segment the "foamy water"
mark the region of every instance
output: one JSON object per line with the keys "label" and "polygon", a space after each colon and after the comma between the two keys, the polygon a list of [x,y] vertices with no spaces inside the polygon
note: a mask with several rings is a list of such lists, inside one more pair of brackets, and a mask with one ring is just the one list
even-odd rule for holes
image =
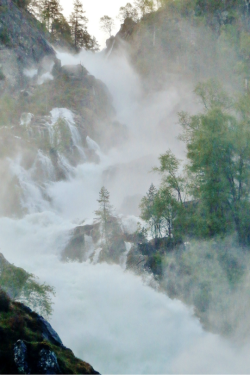
{"label": "foamy water", "polygon": [[[93,60],[95,55],[84,55],[88,69],[100,78],[104,77],[113,95],[118,117],[122,120],[126,120],[131,131],[131,142],[118,150],[114,149],[105,155],[95,141],[88,138],[87,143],[91,149],[95,151],[102,161],[98,164],[85,162],[74,168],[69,166],[67,160],[62,158],[65,168],[71,169],[67,181],[53,182],[51,165],[43,154],[38,158],[47,172],[47,182],[43,188],[50,201],[46,199],[32,177],[32,171],[26,171],[21,168],[18,160],[12,160],[12,169],[19,180],[23,189],[23,204],[30,213],[21,219],[0,218],[0,245],[1,251],[9,261],[38,276],[41,282],[45,282],[55,287],[54,310],[51,320],[53,327],[57,330],[65,345],[71,348],[77,356],[89,362],[100,372],[113,374],[204,373],[222,373],[249,372],[248,346],[236,347],[215,335],[204,332],[198,320],[194,317],[193,312],[179,301],[174,301],[153,289],[142,278],[124,270],[124,261],[120,265],[94,264],[89,261],[82,263],[61,263],[60,254],[69,240],[69,231],[85,219],[87,224],[93,220],[99,191],[104,182],[104,171],[118,163],[127,163],[152,152],[156,154],[168,147],[177,134],[169,128],[169,136],[158,144],[159,136],[154,130],[167,110],[171,115],[171,106],[175,106],[180,99],[176,92],[163,93],[150,102],[140,97],[139,79],[125,60],[119,62],[116,69],[105,60]],[[146,182],[152,178],[147,175],[140,177],[140,184],[136,179],[140,175],[136,172],[128,174],[124,169],[125,179],[118,178],[109,182],[111,189],[111,203],[121,204],[126,195],[142,193],[148,189]],[[61,113],[70,123],[72,136],[77,146],[81,146],[70,112],[64,108],[51,111],[52,119],[56,120]],[[134,225],[136,218],[124,218],[124,225],[130,227]],[[64,55],[63,62],[78,63],[79,59]],[[116,79],[111,78],[111,69]],[[175,139],[172,146],[179,144]],[[126,244],[128,252],[130,245]]]}

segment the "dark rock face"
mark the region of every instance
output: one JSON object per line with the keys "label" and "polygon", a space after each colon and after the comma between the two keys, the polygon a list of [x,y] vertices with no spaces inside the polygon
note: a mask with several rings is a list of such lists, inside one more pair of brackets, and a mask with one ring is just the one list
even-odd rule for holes
{"label": "dark rock face", "polygon": [[1,37],[1,42],[5,45],[14,48],[18,59],[25,64],[33,62],[33,61],[38,62],[46,55],[55,55],[54,51],[47,41],[46,39],[46,35],[41,29],[39,22],[34,19],[29,13],[19,8],[10,0],[1,0],[0,7],[1,7],[0,18],[0,27],[1,35],[5,35],[5,31],[8,34],[5,38]]}
{"label": "dark rock face", "polygon": [[82,262],[85,260],[84,257],[87,250],[86,247],[85,236],[93,237],[92,238],[94,243],[95,243],[99,240],[100,236],[99,229],[99,223],[95,224],[82,226],[77,227],[72,231],[70,240],[65,249],[63,250],[61,258],[62,258],[62,261],[73,261]]}
{"label": "dark rock face", "polygon": [[80,64],[78,65],[66,65],[62,67],[62,73],[66,75],[70,78],[77,79],[82,79],[82,77],[86,76],[88,73],[87,69]]}
{"label": "dark rock face", "polygon": [[38,315],[37,320],[38,323],[42,331],[43,338],[53,344],[56,345],[63,347],[64,347],[62,342],[59,336],[49,323],[41,316]]}
{"label": "dark rock face", "polygon": [[2,92],[14,93],[12,91],[24,88],[26,79],[23,73],[24,68],[32,68],[40,62],[44,56],[56,57],[53,49],[47,41],[49,38],[49,34],[46,34],[41,28],[41,24],[30,14],[26,11],[17,7],[11,0],[0,0],[0,68],[3,79],[0,82],[0,88]]}
{"label": "dark rock face", "polygon": [[14,346],[14,361],[16,365],[18,373],[21,374],[29,374],[30,372],[30,371],[27,360],[27,347],[25,344],[22,340],[18,340]]}

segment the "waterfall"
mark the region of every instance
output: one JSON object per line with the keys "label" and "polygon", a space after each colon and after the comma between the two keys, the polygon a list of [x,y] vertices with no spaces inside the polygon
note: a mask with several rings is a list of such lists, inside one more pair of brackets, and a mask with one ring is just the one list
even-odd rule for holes
{"label": "waterfall", "polygon": [[[53,298],[54,308],[51,323],[61,337],[65,346],[70,347],[78,357],[88,362],[101,373],[117,374],[190,373],[212,373],[249,372],[250,365],[248,345],[240,347],[204,330],[192,310],[179,301],[170,299],[167,295],[149,286],[152,280],[145,280],[140,276],[124,270],[131,244],[126,242],[126,251],[120,259],[120,265],[98,263],[101,250],[98,243],[94,244],[91,236],[85,236],[86,256],[83,263],[71,262],[61,263],[61,254],[69,240],[69,234],[85,220],[84,224],[92,224],[98,205],[97,201],[100,188],[105,184],[110,191],[111,203],[119,209],[126,197],[145,194],[153,178],[149,172],[155,164],[159,153],[164,152],[170,144],[182,152],[176,137],[176,119],[172,116],[173,109],[179,106],[184,94],[171,86],[161,93],[141,95],[139,79],[126,60],[107,61],[100,56],[83,52],[82,58],[90,72],[105,81],[113,96],[118,120],[127,123],[130,130],[130,139],[105,154],[101,147],[88,136],[86,140],[88,147],[99,155],[100,163],[87,161],[73,112],[65,108],[54,108],[46,120],[46,127],[52,145],[54,140],[56,124],[60,118],[65,121],[71,136],[72,143],[82,156],[77,165],[72,166],[66,154],[60,151],[57,155],[57,164],[65,173],[64,179],[55,179],[56,171],[49,155],[39,149],[30,168],[23,166],[22,155],[9,160],[10,169],[18,181],[22,194],[22,204],[27,213],[21,218],[0,217],[0,250],[9,261],[35,275],[55,288],[56,294]],[[132,213],[130,217],[122,217],[122,223],[127,233],[135,232],[139,219]],[[166,133],[161,132],[160,125],[167,118],[169,124]],[[30,127],[29,115],[20,122],[25,126]],[[69,57],[78,64],[79,56]]]}

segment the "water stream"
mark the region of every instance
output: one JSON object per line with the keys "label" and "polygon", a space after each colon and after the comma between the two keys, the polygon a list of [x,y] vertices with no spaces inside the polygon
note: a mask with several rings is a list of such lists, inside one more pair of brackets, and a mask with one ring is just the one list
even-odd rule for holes
{"label": "water stream", "polygon": [[[9,261],[38,276],[40,280],[55,287],[54,310],[51,322],[61,337],[65,345],[71,348],[77,356],[87,361],[102,373],[146,374],[171,373],[247,372],[249,362],[246,349],[237,349],[217,336],[204,332],[198,320],[194,317],[193,312],[179,301],[174,301],[150,287],[145,279],[124,270],[124,259],[121,259],[121,265],[98,264],[98,250],[94,255],[94,263],[88,260],[83,263],[62,263],[59,255],[69,240],[69,231],[83,220],[91,224],[97,204],[98,193],[103,183],[103,172],[118,163],[129,163],[135,159],[153,154],[152,159],[171,144],[178,145],[172,125],[172,119],[165,140],[157,133],[157,125],[181,101],[176,91],[167,90],[151,98],[149,107],[149,99],[141,99],[138,79],[126,61],[120,61],[116,70],[109,66],[107,60],[95,61],[93,55],[84,55],[82,59],[89,70],[99,78],[103,78],[114,97],[114,102],[119,118],[127,123],[132,131],[131,143],[119,149],[113,149],[105,156],[96,142],[88,138],[87,143],[97,153],[101,160],[99,164],[83,162],[73,169],[65,181],[53,182],[53,169],[46,156],[40,154],[36,163],[40,162],[45,170],[46,185],[43,184],[44,194],[32,177],[32,171],[23,170],[18,160],[10,161],[12,170],[18,178],[23,191],[23,204],[28,210],[28,214],[20,219],[0,218],[0,245],[1,251]],[[151,179],[147,174],[140,174],[136,171],[129,174],[124,167],[124,180],[119,177],[110,186],[112,201],[118,208],[128,192],[133,194],[145,192]],[[60,111],[70,124],[70,130],[76,146],[82,148],[69,110],[65,109],[55,109],[51,114],[55,123]],[[89,255],[93,255],[92,239],[89,239]],[[64,55],[63,60],[75,63],[74,58]],[[67,162],[62,156],[61,162],[69,169]],[[177,153],[182,153],[181,146],[177,146]],[[124,221],[130,221],[135,222],[132,216]],[[139,179],[139,185],[135,180],[137,175]],[[113,69],[113,77],[108,79]],[[127,252],[131,248],[127,242]]]}

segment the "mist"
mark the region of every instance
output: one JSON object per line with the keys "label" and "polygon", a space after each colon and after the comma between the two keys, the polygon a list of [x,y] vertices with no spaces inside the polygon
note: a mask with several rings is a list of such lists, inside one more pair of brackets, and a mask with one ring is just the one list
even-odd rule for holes
{"label": "mist", "polygon": [[[152,182],[159,184],[158,176],[148,172],[156,165],[158,156],[170,147],[179,158],[185,158],[185,149],[178,137],[180,130],[177,113],[184,108],[194,112],[200,105],[194,102],[191,86],[187,82],[167,85],[159,92],[149,92],[146,96],[142,89],[140,78],[130,64],[125,53],[108,60],[103,53],[95,54],[84,52],[74,57],[65,52],[57,54],[63,65],[83,64],[91,74],[105,83],[111,95],[117,119],[127,127],[128,138],[118,146],[108,150],[104,142],[97,143],[90,138],[86,139],[89,146],[99,159],[99,163],[84,161],[71,168],[68,178],[62,181],[55,181],[47,174],[42,194],[30,170],[24,170],[17,159],[11,160],[12,170],[21,183],[23,204],[29,212],[20,219],[0,218],[0,248],[10,261],[37,275],[40,279],[55,287],[54,309],[51,322],[60,335],[65,345],[73,349],[76,355],[89,362],[102,373],[239,373],[246,373],[250,365],[248,358],[249,344],[237,345],[218,336],[204,331],[192,309],[162,293],[155,283],[152,289],[152,275],[136,275],[128,271],[124,272],[121,266],[104,263],[95,265],[89,260],[83,263],[61,263],[60,254],[69,240],[71,230],[79,223],[93,223],[99,190],[103,184],[109,189],[112,203],[118,213],[123,215],[124,224],[136,228],[139,201]],[[137,197],[137,202],[128,209],[129,217],[121,210],[128,197]],[[70,118],[71,114],[61,109],[64,117]],[[51,113],[51,119],[59,111],[55,109]]]}

